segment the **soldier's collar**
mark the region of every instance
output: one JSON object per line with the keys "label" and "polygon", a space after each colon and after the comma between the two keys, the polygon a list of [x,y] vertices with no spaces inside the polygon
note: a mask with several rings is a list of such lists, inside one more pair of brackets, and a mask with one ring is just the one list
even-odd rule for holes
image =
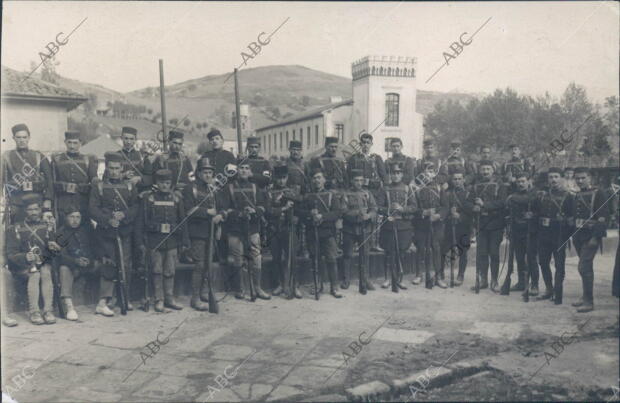
{"label": "soldier's collar", "polygon": [[28,147],[24,148],[20,148],[16,149],[17,152],[22,153],[26,153],[30,150],[29,149]]}

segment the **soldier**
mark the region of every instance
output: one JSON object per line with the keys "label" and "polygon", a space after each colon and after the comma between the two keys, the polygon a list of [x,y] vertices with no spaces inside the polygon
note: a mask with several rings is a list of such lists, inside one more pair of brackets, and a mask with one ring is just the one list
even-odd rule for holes
{"label": "soldier", "polygon": [[450,212],[446,222],[444,237],[444,251],[442,258],[446,258],[455,259],[457,254],[459,258],[458,271],[457,277],[454,285],[459,286],[463,283],[465,270],[467,265],[467,254],[470,247],[470,239],[472,232],[472,213],[473,205],[469,199],[470,191],[466,188],[464,170],[460,167],[455,167],[451,175],[451,188],[447,193],[447,202]]}
{"label": "soldier", "polygon": [[4,186],[5,195],[9,208],[5,212],[11,221],[5,221],[6,228],[11,223],[21,222],[25,217],[24,211],[20,211],[21,197],[27,194],[38,194],[44,201],[44,207],[51,208],[51,201],[52,195],[48,185],[51,181],[51,168],[48,160],[42,153],[29,149],[28,145],[31,137],[29,129],[26,124],[18,124],[12,127],[13,138],[16,146],[14,150],[10,150],[3,153],[2,164],[1,182]]}
{"label": "soldier", "polygon": [[302,158],[302,142],[298,140],[291,140],[289,143],[289,152],[290,154],[286,161],[288,176],[287,186],[295,189],[299,195],[311,190],[311,185],[307,174],[307,170]]}
{"label": "soldier", "polygon": [[387,217],[387,221],[381,226],[380,240],[382,248],[386,250],[386,264],[388,273],[399,273],[391,277],[398,280],[392,290],[397,293],[399,289],[407,289],[402,283],[402,265],[401,256],[411,245],[413,238],[412,218],[417,209],[415,197],[411,188],[402,181],[404,174],[404,164],[398,161],[394,161],[387,165],[390,173],[390,184],[385,186],[377,201],[379,213]]}
{"label": "soldier", "polygon": [[72,205],[79,206],[82,217],[82,225],[90,225],[88,210],[90,187],[92,180],[97,177],[98,164],[94,156],[82,154],[79,151],[82,145],[79,132],[69,131],[65,133],[65,144],[67,148],[66,152],[56,154],[52,156],[52,175],[53,181],[49,182],[48,194],[54,194],[54,209],[59,210],[60,216],[56,218],[61,222],[65,222],[62,212],[62,206]]}
{"label": "soldier", "polygon": [[242,286],[241,273],[245,258],[251,274],[250,282],[253,282],[257,297],[263,299],[270,299],[269,295],[261,289],[261,244],[259,230],[261,220],[268,206],[268,197],[265,191],[256,184],[250,181],[252,173],[250,162],[246,159],[240,161],[236,180],[226,186],[221,192],[223,199],[222,205],[228,214],[226,223],[228,236],[228,247],[232,260],[232,275],[236,299],[244,299],[244,291]]}
{"label": "soldier", "polygon": [[[529,177],[527,173],[522,171],[516,171],[512,175],[516,182],[516,191],[507,197],[506,204],[510,219],[511,240],[518,269],[518,283],[510,290],[517,291],[523,291],[524,299],[528,301],[527,292],[531,296],[538,295],[539,270],[536,257],[537,253],[537,218],[534,213],[534,206],[537,195],[535,191],[529,189]],[[547,293],[551,292],[551,284],[547,284]],[[495,291],[493,279],[490,288]]]}
{"label": "soldier", "polygon": [[223,136],[219,130],[215,129],[211,129],[207,135],[211,149],[211,150],[205,152],[202,156],[208,158],[210,162],[214,167],[215,171],[215,175],[222,175],[226,174],[225,167],[229,164],[235,165],[237,161],[233,153],[223,148],[224,144]]}
{"label": "soldier", "polygon": [[415,185],[415,167],[416,163],[415,159],[407,156],[402,153],[403,144],[401,138],[392,138],[390,141],[390,145],[392,153],[391,157],[387,159],[386,163],[387,173],[386,177],[389,181],[390,173],[389,168],[396,162],[402,163],[403,171],[402,183],[406,185]]}
{"label": "soldier", "polygon": [[447,178],[451,178],[452,173],[459,169],[463,172],[465,181],[465,186],[469,186],[475,181],[476,169],[474,165],[471,161],[466,161],[464,157],[462,157],[461,150],[462,141],[456,139],[450,142],[450,152],[449,156],[443,164],[440,171]]}
{"label": "soldier", "polygon": [[[23,196],[21,201],[26,213],[24,221],[10,227],[8,231],[7,242],[7,255],[11,269],[16,276],[27,281],[27,293],[30,319],[33,324],[40,325],[45,323],[52,324],[56,322],[53,312],[53,292],[51,254],[59,252],[61,248],[55,240],[54,230],[42,221],[42,197],[34,192]],[[39,298],[41,294],[44,306],[42,316],[39,307]]]}
{"label": "soldier", "polygon": [[170,130],[169,135],[169,152],[158,155],[153,164],[152,173],[162,169],[167,169],[171,171],[172,189],[180,196],[184,187],[190,183],[190,177],[193,172],[193,168],[191,162],[182,150],[184,142],[184,133]]}
{"label": "soldier", "polygon": [[[293,289],[289,288],[291,275],[296,279],[298,279],[294,262],[292,268],[282,261],[288,261],[290,253],[295,253],[297,249],[297,237],[296,230],[290,231],[291,225],[295,230],[298,220],[298,207],[294,207],[302,200],[298,189],[288,186],[288,166],[276,166],[274,170],[274,186],[269,192],[270,206],[266,213],[271,253],[278,285],[272,293],[275,297],[283,292],[287,295],[293,295],[298,298],[302,298],[295,282]],[[289,237],[292,237],[293,250],[289,252]]]}
{"label": "soldier", "polygon": [[265,190],[271,182],[272,172],[272,168],[270,162],[263,157],[259,155],[261,145],[259,137],[247,137],[247,148],[248,152],[247,161],[250,165],[252,172],[250,179],[250,182],[255,183],[260,189]]}
{"label": "soldier", "polygon": [[488,160],[479,161],[480,180],[473,187],[468,200],[474,205],[472,209],[475,221],[476,247],[476,273],[481,279],[480,289],[488,288],[488,269],[490,264],[493,290],[497,285],[499,271],[500,245],[503,237],[504,221],[504,205],[507,195],[506,188],[493,177],[493,162]]}
{"label": "soldier", "polygon": [[65,217],[64,225],[59,229],[57,239],[62,247],[59,258],[60,301],[64,306],[64,311],[66,314],[66,319],[74,321],[78,320],[78,316],[72,302],[72,293],[74,281],[80,278],[83,278],[86,273],[91,273],[94,267],[92,238],[90,232],[86,227],[81,225],[81,215],[79,207],[70,205],[64,209]]}
{"label": "soldier", "polygon": [[425,167],[427,162],[432,162],[435,170],[435,174],[433,176],[435,181],[439,184],[445,189],[447,188],[447,178],[442,169],[443,162],[440,158],[435,155],[435,142],[431,139],[427,139],[423,141],[423,155],[421,159],[417,160],[417,164],[416,171],[421,173],[425,173],[426,171]]}
{"label": "soldier", "polygon": [[[117,277],[117,272],[120,268],[119,255],[117,249],[117,236],[120,237],[126,274],[126,289],[131,291],[132,263],[132,234],[138,211],[138,196],[136,188],[131,181],[122,181],[124,157],[115,152],[105,153],[106,171],[103,180],[96,179],[92,182],[89,203],[89,215],[97,223],[95,235],[101,248],[101,254],[106,262],[104,266],[115,268],[117,270],[102,270],[100,281],[100,299],[96,309],[96,314],[101,314],[105,316],[113,316],[113,311],[108,308],[107,303],[114,293],[114,282]],[[128,310],[133,310],[132,304],[128,301]]]}
{"label": "soldier", "polygon": [[433,162],[426,160],[423,165],[424,173],[421,185],[415,193],[417,208],[414,220],[416,246],[418,251],[417,273],[412,283],[417,285],[422,281],[419,271],[422,267],[422,261],[425,265],[427,274],[425,278],[426,288],[432,288],[434,284],[442,288],[448,288],[443,279],[443,269],[441,265],[441,249],[444,230],[443,221],[446,217],[448,211],[448,207],[445,193],[436,178],[438,172]]}
{"label": "soldier", "polygon": [[592,311],[594,307],[593,300],[593,262],[598,248],[602,248],[602,238],[606,236],[606,231],[609,212],[609,208],[603,208],[607,200],[604,191],[591,185],[591,173],[589,168],[581,167],[575,169],[575,180],[580,190],[575,196],[572,216],[575,220],[575,232],[572,236],[579,258],[578,269],[582,279],[583,293],[582,299],[572,304],[580,313]]}
{"label": "soldier", "polygon": [[[538,196],[534,203],[533,212],[538,218],[538,251],[540,267],[547,291],[537,299],[541,300],[551,298],[557,305],[562,304],[563,288],[563,282],[565,274],[566,242],[571,234],[571,230],[567,223],[573,211],[573,195],[562,187],[561,179],[562,169],[554,167],[550,167],[547,174],[549,189],[538,193]],[[552,255],[554,259],[555,275],[552,281],[550,263]]]}
{"label": "soldier", "polygon": [[[487,145],[482,145],[480,148],[480,161],[491,161],[493,170],[493,174],[496,179],[501,172],[501,166],[495,161],[491,157],[492,150],[491,146]],[[481,179],[482,176],[480,170],[480,165],[479,162],[476,166],[476,176],[474,182],[476,182]]]}
{"label": "soldier", "polygon": [[341,191],[345,189],[348,182],[345,161],[336,155],[338,150],[338,137],[325,137],[325,153],[319,156],[315,157],[310,161],[309,168],[311,172],[315,172],[318,168],[322,171],[326,181],[325,187],[329,190],[334,190]]}
{"label": "soldier", "polygon": [[512,144],[508,147],[511,151],[511,158],[502,165],[501,175],[505,184],[510,186],[510,190],[511,192],[516,190],[516,181],[515,174],[522,172],[526,172],[529,176],[532,172],[531,165],[529,161],[521,156],[521,151],[519,146],[515,144]]}
{"label": "soldier", "polygon": [[[325,261],[330,283],[330,294],[336,298],[342,298],[337,289],[337,251],[335,223],[341,215],[342,211],[339,197],[332,191],[325,189],[326,177],[320,168],[316,168],[311,174],[312,190],[304,195],[300,216],[305,219],[306,237],[312,261],[320,261],[321,256]],[[314,269],[319,270],[320,265]]]}
{"label": "soldier", "polygon": [[189,249],[190,245],[189,237],[184,218],[185,214],[181,198],[172,189],[173,177],[171,170],[163,169],[155,172],[154,180],[156,185],[156,190],[150,191],[143,195],[134,230],[135,243],[139,245],[143,255],[147,252],[152,268],[152,279],[156,312],[164,312],[164,307],[180,310],[184,307],[174,300],[174,280],[177,258],[177,246],[181,244],[181,250]]}
{"label": "soldier", "polygon": [[119,152],[123,159],[123,180],[129,181],[137,188],[139,193],[150,188],[152,184],[152,168],[150,159],[140,151],[135,149],[135,145],[137,137],[137,130],[132,127],[123,127],[121,135],[123,146]]}
{"label": "soldier", "polygon": [[580,189],[579,188],[576,183],[574,177],[574,169],[571,167],[566,167],[564,170],[564,188],[568,191],[574,194],[578,193]]}
{"label": "soldier", "polygon": [[211,220],[215,226],[225,219],[226,213],[221,204],[222,198],[215,187],[214,176],[215,169],[208,157],[203,157],[197,161],[196,174],[196,180],[184,189],[183,197],[184,207],[188,214],[187,226],[191,243],[191,254],[194,260],[195,264],[192,274],[192,290],[191,307],[199,311],[208,311],[208,305],[204,303],[208,301],[208,277],[205,273],[205,263],[209,241]]}

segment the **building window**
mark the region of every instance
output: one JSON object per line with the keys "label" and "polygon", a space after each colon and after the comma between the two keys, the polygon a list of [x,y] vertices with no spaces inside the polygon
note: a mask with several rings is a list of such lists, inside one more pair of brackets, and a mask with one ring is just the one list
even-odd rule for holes
{"label": "building window", "polygon": [[280,139],[280,143],[279,147],[281,151],[283,148],[283,134],[284,133],[280,132],[279,141]]}
{"label": "building window", "polygon": [[300,128],[300,137],[299,142],[300,140],[303,144],[303,128]]}
{"label": "building window", "polygon": [[335,124],[335,131],[336,137],[338,137],[340,143],[344,143],[344,124],[340,123],[336,123],[338,124]]}
{"label": "building window", "polygon": [[271,135],[269,135],[271,134],[267,135],[268,143],[268,151],[270,154],[272,150],[271,145]]}
{"label": "building window", "polygon": [[311,145],[311,128],[309,125],[307,128],[307,147],[310,147]]}
{"label": "building window", "polygon": [[296,138],[296,131],[297,130],[293,129],[292,134],[292,140],[295,140]]}
{"label": "building window", "polygon": [[394,93],[387,93],[386,96],[386,101],[385,106],[386,115],[385,126],[399,127],[399,95]]}
{"label": "building window", "polygon": [[315,145],[318,145],[319,143],[319,126],[317,125],[315,125]]}
{"label": "building window", "polygon": [[286,138],[285,147],[287,147],[289,143],[289,133],[290,132],[286,131]]}

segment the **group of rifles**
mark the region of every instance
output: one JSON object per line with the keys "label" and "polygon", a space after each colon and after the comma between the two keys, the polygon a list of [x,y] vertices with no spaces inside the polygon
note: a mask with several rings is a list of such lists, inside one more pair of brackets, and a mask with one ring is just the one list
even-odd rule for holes
{"label": "group of rifles", "polygon": [[[237,299],[244,299],[246,287],[252,300],[272,297],[261,288],[261,248],[270,247],[277,286],[271,294],[300,299],[300,256],[310,256],[315,298],[323,291],[322,271],[327,272],[332,297],[341,298],[338,288],[348,289],[353,268],[358,269],[360,293],[375,289],[369,277],[370,250],[383,251],[386,280],[382,286],[396,292],[407,287],[403,284],[403,257],[408,256],[414,272],[412,283],[430,288],[462,285],[471,243],[476,242],[476,265],[475,292],[487,287],[496,292],[522,291],[524,300],[538,295],[539,267],[546,287],[538,298],[561,304],[566,250],[573,243],[579,257],[579,270],[583,285],[582,299],[574,304],[580,313],[593,310],[593,260],[606,232],[610,213],[605,192],[592,186],[589,168],[548,168],[546,186],[532,188],[530,178],[534,170],[517,145],[511,145],[512,158],[501,165],[491,160],[491,148],[484,146],[478,162],[468,161],[461,155],[461,143],[453,140],[448,158],[437,158],[432,140],[424,140],[424,155],[418,161],[403,154],[401,139],[390,139],[391,157],[386,160],[371,152],[373,136],[363,132],[346,160],[338,151],[343,146],[336,137],[325,137],[325,152],[305,163],[300,140],[289,141],[290,157],[277,167],[260,155],[261,144],[256,136],[247,138],[247,155],[238,158],[223,148],[224,138],[216,128],[207,134],[211,148],[199,157],[195,170],[183,149],[183,132],[169,131],[166,151],[150,156],[136,149],[137,130],[131,127],[122,128],[122,150],[105,153],[105,171],[101,179],[97,175],[98,160],[80,152],[81,142],[78,132],[65,132],[66,151],[48,157],[28,147],[31,133],[24,123],[12,127],[15,149],[3,153],[2,170],[5,200],[6,259],[12,274],[25,280],[32,324],[55,323],[54,300],[65,319],[78,320],[72,299],[73,280],[90,273],[99,276],[99,300],[94,313],[113,317],[115,302],[123,314],[132,309],[130,290],[141,294],[143,309],[148,310],[151,302],[156,312],[184,308],[174,297],[175,270],[180,257],[193,264],[191,308],[217,313],[212,262],[218,261],[227,286]],[[499,287],[500,245],[506,235],[508,273],[504,284]],[[518,282],[510,288],[513,258],[517,261]],[[16,322],[5,314],[4,323],[13,326]],[[552,256],[556,265],[554,276],[549,266]],[[450,274],[447,280],[443,268],[450,266]],[[342,254],[341,273],[336,262]]]}

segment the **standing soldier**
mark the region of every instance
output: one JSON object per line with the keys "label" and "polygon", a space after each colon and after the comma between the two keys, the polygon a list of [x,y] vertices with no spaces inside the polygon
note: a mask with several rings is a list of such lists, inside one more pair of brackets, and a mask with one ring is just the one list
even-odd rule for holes
{"label": "standing soldier", "polygon": [[[493,174],[497,179],[501,172],[501,166],[497,162],[493,160],[491,156],[492,150],[491,146],[485,144],[480,147],[480,157],[479,161],[491,161],[493,170]],[[482,176],[480,169],[480,162],[476,166],[476,176],[474,180],[474,183],[478,181]]]}
{"label": "standing soldier", "polygon": [[[27,279],[27,294],[30,320],[33,324],[40,325],[45,323],[52,324],[56,322],[53,312],[53,291],[51,259],[49,252],[58,252],[62,248],[52,239],[56,239],[54,232],[42,219],[42,201],[40,195],[33,193],[22,196],[22,205],[25,210],[25,220],[9,228],[7,240],[7,256],[14,274],[19,277]],[[39,307],[39,298],[42,294],[44,307],[42,316]]]}
{"label": "standing soldier", "polygon": [[326,181],[325,187],[329,190],[341,191],[345,189],[348,183],[345,162],[344,160],[336,155],[338,150],[338,137],[325,137],[325,153],[312,159],[309,165],[311,172],[315,172],[318,168],[322,171]]}
{"label": "standing soldier", "polygon": [[302,142],[298,140],[291,140],[289,143],[289,150],[290,154],[286,161],[288,176],[287,186],[296,189],[297,193],[301,195],[311,190],[311,186],[302,157]]}
{"label": "standing soldier", "polygon": [[[516,191],[506,198],[506,206],[509,213],[510,221],[511,240],[518,269],[518,283],[510,290],[519,291],[523,291],[523,296],[526,301],[529,299],[527,294],[534,296],[538,295],[538,288],[539,274],[538,265],[536,257],[537,241],[537,231],[536,218],[534,214],[534,206],[537,195],[535,191],[529,189],[529,178],[527,173],[517,171],[513,175],[516,181]],[[547,283],[547,292],[551,293],[551,285]],[[493,279],[490,288],[495,291]]]}
{"label": "standing soldier", "polygon": [[139,193],[150,188],[152,183],[151,161],[140,151],[135,149],[135,145],[137,137],[137,130],[132,127],[123,127],[121,135],[123,146],[119,152],[123,159],[123,170],[122,179],[131,182],[137,189]]}
{"label": "standing soldier", "polygon": [[[425,283],[427,288],[432,288],[434,284],[442,288],[448,288],[443,279],[443,269],[441,265],[441,249],[444,230],[443,221],[446,217],[448,209],[445,193],[436,178],[438,172],[433,162],[425,161],[423,166],[424,170],[424,182],[416,192],[416,203],[418,208],[414,220],[416,245],[418,251],[417,256],[418,260],[417,267],[418,272],[412,282],[417,285],[421,283],[420,271],[422,267],[426,267]],[[425,266],[421,265],[423,260]]]}
{"label": "standing soldier", "polygon": [[[342,211],[339,197],[332,191],[325,189],[326,178],[321,169],[317,168],[311,173],[312,187],[311,191],[305,194],[300,211],[300,216],[305,219],[306,237],[312,261],[319,262],[321,255],[325,261],[330,283],[330,294],[336,298],[342,297],[337,290],[337,250],[335,222],[340,218]],[[320,263],[313,269],[319,271]],[[320,290],[315,290],[316,294]]]}
{"label": "standing soldier", "polygon": [[575,169],[575,180],[580,190],[575,196],[572,215],[575,220],[575,232],[572,236],[579,258],[578,269],[582,279],[583,295],[581,300],[572,304],[580,312],[588,312],[594,310],[593,297],[593,263],[597,249],[602,248],[602,238],[606,236],[606,231],[609,212],[609,208],[603,208],[607,198],[604,191],[591,185],[591,173],[589,168],[581,167]]}
{"label": "standing soldier", "polygon": [[235,165],[237,161],[233,153],[223,148],[224,144],[223,136],[220,131],[216,129],[211,129],[207,135],[211,149],[205,152],[202,156],[208,158],[215,170],[215,175],[225,175],[226,173],[225,169],[226,165],[231,164]]}
{"label": "standing soldier", "polygon": [[248,152],[247,161],[250,165],[252,173],[250,180],[250,182],[254,183],[262,190],[266,190],[271,182],[272,172],[272,168],[270,162],[263,157],[259,155],[261,145],[259,137],[247,137],[247,148]]}
{"label": "standing soldier", "polygon": [[[69,131],[65,133],[65,144],[67,148],[66,152],[56,154],[52,156],[52,174],[53,182],[49,182],[50,186],[48,194],[54,194],[54,208],[61,211],[62,206],[72,205],[79,206],[82,217],[82,225],[90,225],[89,215],[88,213],[90,186],[93,179],[97,177],[97,171],[98,165],[94,156],[82,154],[78,151],[82,146],[79,132]],[[63,213],[57,218],[60,222],[64,222]]]}
{"label": "standing soldier", "polygon": [[451,175],[451,188],[447,193],[447,202],[449,209],[449,214],[446,220],[442,260],[448,258],[455,259],[456,250],[460,251],[457,277],[454,285],[459,286],[463,283],[465,270],[467,265],[467,254],[470,247],[470,239],[472,232],[472,213],[473,205],[469,199],[470,192],[465,185],[465,174],[461,167],[455,167]]}
{"label": "standing soldier", "polygon": [[[268,223],[268,235],[270,242],[270,247],[278,285],[273,292],[274,297],[283,293],[287,295],[293,295],[298,298],[302,298],[296,283],[297,278],[296,267],[290,267],[283,262],[283,258],[290,262],[290,253],[296,254],[297,242],[295,227],[298,221],[296,204],[301,201],[299,189],[288,186],[288,166],[277,166],[274,170],[274,186],[269,192],[269,208],[266,215]],[[291,275],[295,282],[293,289],[289,289]],[[289,251],[289,237],[292,237],[293,250]],[[292,226],[293,232],[289,231]]]}
{"label": "standing soldier", "polygon": [[521,151],[519,146],[515,144],[511,144],[509,147],[511,151],[511,158],[503,164],[501,173],[504,183],[510,187],[510,192],[515,191],[516,173],[524,172],[530,175],[532,170],[529,161],[521,156]]}
{"label": "standing soldier", "polygon": [[447,178],[442,169],[443,161],[439,157],[435,155],[435,142],[431,139],[427,139],[423,141],[423,155],[421,159],[417,160],[417,164],[416,171],[421,173],[426,172],[425,166],[427,162],[431,162],[433,165],[435,170],[435,174],[433,176],[435,181],[445,189],[447,186]]}
{"label": "standing soldier", "polygon": [[466,161],[461,152],[461,146],[462,144],[460,140],[453,140],[450,144],[450,154],[442,166],[441,173],[447,178],[451,178],[453,173],[457,170],[459,170],[463,173],[465,181],[465,186],[471,185],[475,179],[476,170],[474,164],[470,161]]}
{"label": "standing soldier", "polygon": [[398,288],[407,289],[402,283],[402,264],[401,257],[410,246],[413,238],[412,218],[417,209],[415,197],[411,188],[402,181],[404,174],[404,164],[397,160],[387,165],[390,173],[390,183],[384,187],[377,201],[379,212],[388,218],[381,228],[380,239],[381,245],[386,251],[386,261],[387,271],[394,274],[390,277],[396,281],[393,291],[398,293]]}
{"label": "standing soldier", "polygon": [[[493,162],[488,160],[481,160],[479,164],[481,176],[480,180],[474,185],[468,200],[473,204],[473,211],[475,222],[476,246],[476,269],[477,281],[481,281],[479,289],[488,288],[488,271],[490,262],[492,285],[497,285],[499,271],[500,247],[503,235],[504,224],[504,204],[507,196],[506,188],[493,178]],[[472,289],[476,289],[475,285]]]}
{"label": "standing soldier", "polygon": [[13,138],[16,146],[14,150],[3,152],[2,163],[1,183],[4,185],[5,199],[8,203],[8,208],[5,212],[5,216],[11,220],[4,220],[6,229],[10,223],[14,224],[23,220],[25,216],[24,212],[20,211],[21,197],[27,194],[37,194],[42,198],[44,207],[51,208],[51,202],[52,194],[48,184],[52,181],[50,164],[48,160],[42,153],[29,149],[28,145],[31,137],[29,129],[26,124],[18,124],[12,127]]}
{"label": "standing soldier", "polygon": [[564,188],[568,191],[574,194],[578,193],[580,189],[579,188],[576,183],[574,177],[574,169],[571,167],[566,167],[564,170]]}
{"label": "standing soldier", "polygon": [[158,155],[153,164],[152,172],[156,172],[162,169],[166,169],[171,171],[172,189],[180,196],[184,187],[190,183],[190,177],[193,172],[193,168],[190,159],[183,153],[184,135],[182,132],[174,131],[169,131],[169,152]]}
{"label": "standing soldier", "polygon": [[[534,213],[538,218],[538,251],[540,267],[547,291],[537,299],[541,300],[552,298],[556,305],[562,304],[563,288],[563,282],[565,274],[566,242],[571,234],[571,230],[567,222],[573,211],[574,196],[562,187],[561,179],[562,169],[554,167],[550,167],[547,174],[549,189],[540,192],[534,204]],[[550,263],[552,255],[554,260],[555,269],[555,275],[552,281]]]}
{"label": "standing soldier", "polygon": [[180,244],[182,250],[190,248],[190,243],[187,228],[184,221],[185,213],[181,199],[172,188],[173,179],[171,170],[162,169],[155,172],[154,180],[157,188],[144,194],[142,200],[138,214],[134,233],[135,243],[139,245],[143,256],[147,252],[152,268],[152,279],[156,312],[164,312],[164,306],[177,310],[183,309],[182,305],[176,302],[174,298],[174,281],[177,259],[177,248]]}
{"label": "standing soldier", "polygon": [[415,159],[407,156],[402,153],[403,144],[401,138],[391,138],[390,143],[392,154],[392,156],[386,160],[386,179],[389,179],[391,174],[390,169],[394,162],[399,162],[403,169],[402,176],[402,182],[406,185],[415,185],[415,167],[416,163]]}
{"label": "standing soldier", "polygon": [[261,243],[259,231],[260,223],[268,206],[268,197],[265,190],[261,189],[256,183],[250,182],[252,172],[250,163],[246,158],[240,161],[236,180],[226,186],[221,192],[223,198],[222,205],[228,214],[226,222],[229,243],[228,247],[232,260],[232,276],[236,299],[244,299],[244,291],[242,285],[241,271],[244,264],[244,259],[247,259],[247,268],[250,272],[250,285],[254,284],[256,296],[262,299],[270,299],[270,296],[261,288]]}
{"label": "standing soldier", "polygon": [[[349,179],[353,170],[361,170],[364,176],[363,189],[371,193],[376,200],[386,180],[386,170],[382,158],[378,155],[374,153],[369,153],[373,144],[373,136],[365,132],[360,134],[361,150],[353,155],[347,160],[347,171]],[[373,224],[371,240],[373,250],[382,251],[378,246],[378,240],[377,223],[381,218],[377,215],[373,220]]]}
{"label": "standing soldier", "polygon": [[[131,296],[130,290],[132,271],[132,234],[138,210],[138,193],[131,181],[124,182],[122,178],[124,157],[115,152],[109,152],[105,154],[106,170],[103,180],[96,179],[92,182],[89,203],[89,215],[97,223],[95,235],[100,246],[102,255],[108,260],[113,261],[116,268],[120,270],[118,247],[116,237],[120,237],[126,275],[126,288]],[[112,297],[114,289],[114,281],[117,277],[117,273],[103,269],[100,280],[100,299],[95,312],[106,316],[112,316],[113,312],[107,306],[108,299]],[[132,304],[128,301],[128,310],[133,310]]]}
{"label": "standing soldier", "polygon": [[[343,230],[343,254],[344,278],[341,287],[344,289],[348,288],[350,275],[351,261],[355,244],[358,246],[358,252],[360,255],[364,253],[365,243],[369,242],[373,227],[372,222],[375,218],[377,214],[377,205],[374,197],[371,192],[363,188],[366,179],[362,170],[355,169],[350,171],[350,176],[352,184],[351,189],[342,195],[342,199],[343,219],[344,223]],[[365,295],[367,290],[374,290],[375,288],[369,278],[369,269],[367,260],[365,256],[359,268],[360,292]]]}
{"label": "standing soldier", "polygon": [[195,263],[194,269],[192,273],[192,288],[191,307],[199,311],[206,311],[210,307],[204,302],[208,302],[208,277],[205,273],[206,265],[212,265],[212,261],[204,263],[208,256],[207,249],[210,242],[210,234],[211,220],[215,226],[225,219],[226,213],[221,204],[222,198],[215,187],[214,176],[215,168],[207,157],[203,157],[197,161],[196,174],[196,180],[184,189],[183,198],[184,208],[188,215],[187,224],[191,245],[191,255]]}

